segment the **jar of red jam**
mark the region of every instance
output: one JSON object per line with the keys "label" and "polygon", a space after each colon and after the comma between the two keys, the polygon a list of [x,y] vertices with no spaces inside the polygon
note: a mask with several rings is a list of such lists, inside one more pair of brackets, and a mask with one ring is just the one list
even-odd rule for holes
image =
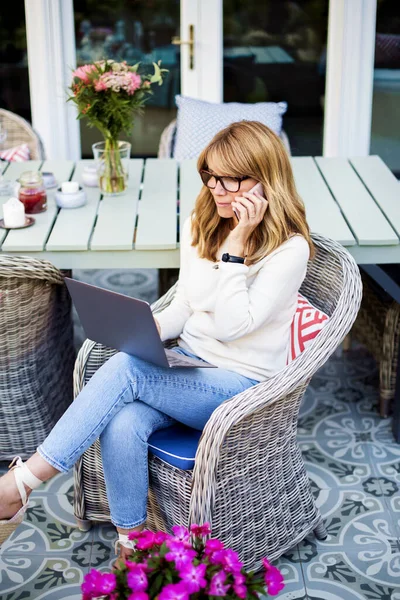
{"label": "jar of red jam", "polygon": [[47,197],[42,176],[40,172],[32,171],[23,172],[18,180],[20,185],[18,193],[19,200],[25,205],[25,214],[34,214],[46,211],[47,207]]}

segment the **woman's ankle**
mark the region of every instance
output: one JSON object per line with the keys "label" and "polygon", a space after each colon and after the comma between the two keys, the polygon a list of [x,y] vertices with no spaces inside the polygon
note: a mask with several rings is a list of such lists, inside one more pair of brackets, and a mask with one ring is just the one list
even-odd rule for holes
{"label": "woman's ankle", "polygon": [[47,481],[56,475],[60,473],[60,471],[56,469],[49,463],[37,452],[36,452],[26,461],[26,465],[32,473],[34,475],[43,482]]}
{"label": "woman's ankle", "polygon": [[138,526],[133,528],[127,529],[116,527],[118,533],[120,533],[124,535],[129,535],[129,533],[136,531],[138,532],[143,530],[144,528],[144,524],[142,524]]}

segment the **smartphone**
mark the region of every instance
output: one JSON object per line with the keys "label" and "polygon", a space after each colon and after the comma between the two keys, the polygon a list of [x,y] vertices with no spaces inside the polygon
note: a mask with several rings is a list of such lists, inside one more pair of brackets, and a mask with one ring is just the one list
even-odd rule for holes
{"label": "smartphone", "polygon": [[[259,182],[248,191],[248,193],[253,193],[257,192],[262,195],[264,193],[262,184]],[[239,221],[240,219],[240,215],[236,210],[236,209],[232,207],[232,209],[236,216]]]}

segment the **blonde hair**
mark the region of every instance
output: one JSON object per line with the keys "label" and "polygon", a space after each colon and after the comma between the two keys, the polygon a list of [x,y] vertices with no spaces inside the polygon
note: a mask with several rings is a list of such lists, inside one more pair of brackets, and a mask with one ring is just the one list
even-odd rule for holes
{"label": "blonde hair", "polygon": [[[209,160],[214,157],[218,159],[219,164],[223,165],[224,172],[218,174],[239,177],[246,175],[262,183],[265,197],[269,203],[264,217],[252,234],[248,243],[246,265],[254,264],[275,250],[293,234],[299,233],[306,239],[310,247],[310,257],[315,253],[306,219],[304,205],[296,189],[289,157],[281,140],[271,129],[257,121],[241,121],[233,123],[217,133],[198,158],[197,167],[199,171],[208,168]],[[211,191],[204,185],[197,198],[192,214],[192,246],[198,246],[198,253],[200,257],[216,262],[217,251],[225,240],[233,226],[233,220],[219,217]]]}

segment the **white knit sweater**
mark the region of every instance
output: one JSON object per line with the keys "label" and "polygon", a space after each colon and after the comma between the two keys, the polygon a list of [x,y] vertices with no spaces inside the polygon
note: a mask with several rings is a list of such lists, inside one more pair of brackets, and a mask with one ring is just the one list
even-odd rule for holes
{"label": "white knit sweater", "polygon": [[222,254],[228,250],[229,236],[218,251],[218,264],[198,257],[197,247],[191,247],[191,223],[188,217],[183,226],[181,244],[181,266],[176,294],[170,305],[156,316],[161,328],[161,340],[177,338],[180,346],[216,366],[237,372],[252,379],[262,382],[286,366],[290,327],[296,309],[298,291],[305,276],[309,257],[309,245],[301,235],[295,235],[266,257],[251,266],[235,263],[225,263],[220,260]]}

